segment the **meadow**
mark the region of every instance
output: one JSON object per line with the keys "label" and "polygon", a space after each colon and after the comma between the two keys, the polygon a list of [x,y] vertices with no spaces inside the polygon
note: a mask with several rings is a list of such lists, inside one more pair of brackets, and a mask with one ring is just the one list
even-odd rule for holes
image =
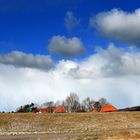
{"label": "meadow", "polygon": [[139,140],[140,138],[140,113],[139,111],[137,112],[119,112],[97,113],[73,113],[53,114],[49,114],[21,113],[1,113],[0,116],[0,140],[55,140],[90,140],[127,140],[134,140]]}

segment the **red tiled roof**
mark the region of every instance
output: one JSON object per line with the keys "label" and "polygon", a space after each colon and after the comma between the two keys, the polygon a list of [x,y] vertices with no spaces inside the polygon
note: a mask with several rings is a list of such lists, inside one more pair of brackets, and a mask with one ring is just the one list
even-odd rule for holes
{"label": "red tiled roof", "polygon": [[66,110],[63,106],[59,106],[54,109],[54,113],[66,113]]}
{"label": "red tiled roof", "polygon": [[104,105],[106,106],[102,107],[101,112],[110,112],[118,110],[117,109],[117,108],[111,105]]}

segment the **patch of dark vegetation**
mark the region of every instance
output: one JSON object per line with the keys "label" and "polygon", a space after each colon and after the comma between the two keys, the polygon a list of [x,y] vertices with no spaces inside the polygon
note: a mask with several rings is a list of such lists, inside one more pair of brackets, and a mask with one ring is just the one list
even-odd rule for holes
{"label": "patch of dark vegetation", "polygon": [[140,106],[136,106],[134,107],[130,107],[122,109],[117,110],[119,111],[140,111]]}

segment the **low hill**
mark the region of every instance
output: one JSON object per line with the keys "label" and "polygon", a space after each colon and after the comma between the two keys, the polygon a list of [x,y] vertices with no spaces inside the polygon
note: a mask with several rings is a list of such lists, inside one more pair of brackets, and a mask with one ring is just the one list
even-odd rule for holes
{"label": "low hill", "polygon": [[117,110],[119,111],[140,111],[140,106],[133,106],[135,107],[130,107],[122,109]]}
{"label": "low hill", "polygon": [[23,113],[4,113],[0,114],[0,139],[2,138],[8,140],[13,140],[17,139],[28,140],[26,139],[35,140],[49,140],[58,139],[63,140],[67,139],[80,140],[86,139],[87,140],[97,140],[95,139],[102,140],[112,140],[116,139],[127,140],[132,139],[136,140],[140,139],[140,112],[111,112],[107,113],[75,113],[53,114],[45,114]]}

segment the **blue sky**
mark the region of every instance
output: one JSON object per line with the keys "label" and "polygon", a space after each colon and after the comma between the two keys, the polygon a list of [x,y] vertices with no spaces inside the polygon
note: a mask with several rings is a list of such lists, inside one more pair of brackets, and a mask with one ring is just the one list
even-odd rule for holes
{"label": "blue sky", "polygon": [[[89,24],[89,18],[99,13],[104,11],[108,11],[114,8],[119,8],[125,11],[131,12],[138,8],[139,8],[140,4],[138,0],[131,1],[131,0],[117,0],[118,1],[112,0],[108,0],[104,1],[100,0],[73,0],[69,1],[63,0],[54,0],[56,1],[44,0],[15,0],[12,1],[8,0],[0,0],[0,45],[1,43],[0,53],[6,53],[15,50],[22,51],[27,53],[40,54],[47,54],[49,53],[47,48],[49,40],[52,36],[57,35],[63,35],[67,37],[71,37],[75,36],[81,38],[89,54],[93,51],[94,47],[99,45],[103,47],[107,45],[110,40],[107,40],[100,36],[94,29],[90,30],[88,26]],[[76,31],[68,32],[64,25],[64,19],[67,11],[72,11],[74,16],[80,19],[80,25]]]}
{"label": "blue sky", "polygon": [[63,100],[68,96],[70,92],[74,92],[79,95],[81,101],[88,96],[94,100],[97,100],[102,97],[106,98],[110,103],[119,108],[138,105],[140,100],[140,16],[140,1],[138,0],[68,0],[0,0],[0,111],[9,111],[14,110],[21,105],[33,102],[40,104],[51,100],[55,101],[59,100]]}

